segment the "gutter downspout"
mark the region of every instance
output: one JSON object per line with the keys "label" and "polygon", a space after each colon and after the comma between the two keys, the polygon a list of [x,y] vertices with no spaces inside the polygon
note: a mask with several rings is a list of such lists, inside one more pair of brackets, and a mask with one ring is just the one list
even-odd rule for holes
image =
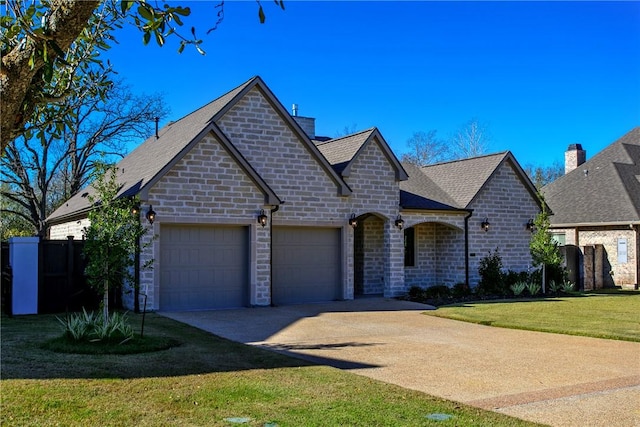
{"label": "gutter downspout", "polygon": [[269,244],[270,252],[270,261],[269,259],[270,267],[270,283],[269,281],[270,289],[270,302],[271,300],[270,306],[273,307],[275,306],[273,302],[273,214],[277,212],[280,208],[280,205],[276,205],[274,208],[270,209],[269,234],[270,240]]}
{"label": "gutter downspout", "polygon": [[469,218],[473,215],[473,210],[468,210],[468,215],[464,217],[465,237],[465,284],[468,290],[470,290],[469,269],[469,231],[468,222]]}

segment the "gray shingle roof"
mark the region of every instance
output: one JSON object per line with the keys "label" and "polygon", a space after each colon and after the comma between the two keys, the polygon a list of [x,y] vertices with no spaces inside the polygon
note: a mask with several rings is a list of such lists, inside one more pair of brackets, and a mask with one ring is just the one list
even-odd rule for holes
{"label": "gray shingle roof", "polygon": [[[139,193],[169,164],[210,124],[211,120],[241,92],[246,87],[253,83],[257,77],[255,77],[204,106],[180,119],[165,126],[159,132],[159,138],[152,136],[118,163],[119,172],[118,181],[122,186],[118,196],[131,196]],[[86,195],[92,193],[93,189],[89,186],[73,196],[48,217],[46,221],[55,222],[70,216],[87,212],[91,207]]]}
{"label": "gray shingle roof", "polygon": [[422,167],[421,171],[430,179],[454,201],[455,206],[462,208],[466,208],[471,202],[498,167],[509,154],[509,152],[503,152],[494,154],[449,162],[435,164]]}
{"label": "gray shingle roof", "polygon": [[548,185],[542,189],[547,203],[555,214],[550,217],[552,225],[560,225],[630,223],[640,223],[640,127],[636,127],[577,168]]}
{"label": "gray shingle roof", "polygon": [[317,143],[316,146],[338,173],[341,173],[354,156],[375,130],[375,128],[371,128],[348,136],[332,139],[325,142]]}
{"label": "gray shingle roof", "polygon": [[353,162],[358,155],[370,141],[376,140],[384,154],[395,170],[396,178],[400,181],[408,180],[408,176],[402,165],[390,148],[377,128],[375,127],[346,136],[321,142],[316,140],[316,146],[322,154],[332,166],[334,170],[342,176],[346,177],[350,175]]}
{"label": "gray shingle roof", "polygon": [[426,175],[422,172],[421,168],[409,163],[402,163],[409,176],[408,180],[400,183],[400,205],[406,209],[450,210],[456,210],[461,209],[452,198]]}
{"label": "gray shingle roof", "polygon": [[502,164],[509,163],[514,169],[517,175],[533,198],[537,200],[535,188],[511,153],[508,151],[499,153],[419,167],[408,164],[402,164],[409,173],[409,180],[401,184],[401,205],[406,209],[468,209],[475,198],[489,181],[493,175]]}

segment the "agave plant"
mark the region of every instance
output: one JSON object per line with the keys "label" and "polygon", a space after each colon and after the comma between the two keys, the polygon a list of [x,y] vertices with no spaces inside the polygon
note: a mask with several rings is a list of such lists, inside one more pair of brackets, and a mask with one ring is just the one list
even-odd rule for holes
{"label": "agave plant", "polygon": [[527,285],[527,289],[532,297],[536,295],[540,292],[541,288],[541,285],[535,282],[529,282]]}
{"label": "agave plant", "polygon": [[565,280],[561,286],[562,291],[566,293],[569,293],[574,291],[574,285],[571,281]]}
{"label": "agave plant", "polygon": [[527,286],[528,285],[524,282],[519,282],[512,284],[511,287],[510,287],[515,296],[517,296],[521,295],[524,290]]}

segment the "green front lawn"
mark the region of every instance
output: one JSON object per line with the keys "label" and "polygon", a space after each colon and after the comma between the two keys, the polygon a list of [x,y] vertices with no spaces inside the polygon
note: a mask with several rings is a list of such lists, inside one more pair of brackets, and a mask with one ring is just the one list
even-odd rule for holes
{"label": "green front lawn", "polygon": [[636,292],[620,291],[615,293],[588,293],[565,297],[538,299],[525,299],[473,302],[443,306],[426,314],[452,319],[500,327],[613,339],[633,341],[640,341],[640,293]]}
{"label": "green front lawn", "polygon": [[[179,340],[181,345],[163,351],[131,355],[85,355],[56,353],[42,348],[42,343],[60,334],[55,316],[2,317],[1,403],[0,426],[80,425],[121,426],[194,425],[217,426],[247,425],[256,426],[396,426],[400,425],[527,426],[534,424],[437,398],[325,366],[318,366],[271,352],[231,342],[166,318],[152,314],[147,316],[144,333]],[[453,416],[447,421],[437,421],[440,414]],[[138,326],[140,316],[132,316]]]}

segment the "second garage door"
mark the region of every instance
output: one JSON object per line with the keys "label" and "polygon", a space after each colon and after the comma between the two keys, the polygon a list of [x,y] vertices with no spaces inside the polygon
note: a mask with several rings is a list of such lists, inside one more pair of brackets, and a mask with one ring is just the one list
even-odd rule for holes
{"label": "second garage door", "polygon": [[160,309],[166,311],[195,310],[233,308],[246,306],[248,302],[248,236],[246,227],[222,226],[204,226],[173,225],[162,226],[160,237]]}
{"label": "second garage door", "polygon": [[273,288],[272,302],[277,305],[312,302],[330,301],[342,298],[341,287],[341,229],[331,228],[301,227],[273,227]]}

